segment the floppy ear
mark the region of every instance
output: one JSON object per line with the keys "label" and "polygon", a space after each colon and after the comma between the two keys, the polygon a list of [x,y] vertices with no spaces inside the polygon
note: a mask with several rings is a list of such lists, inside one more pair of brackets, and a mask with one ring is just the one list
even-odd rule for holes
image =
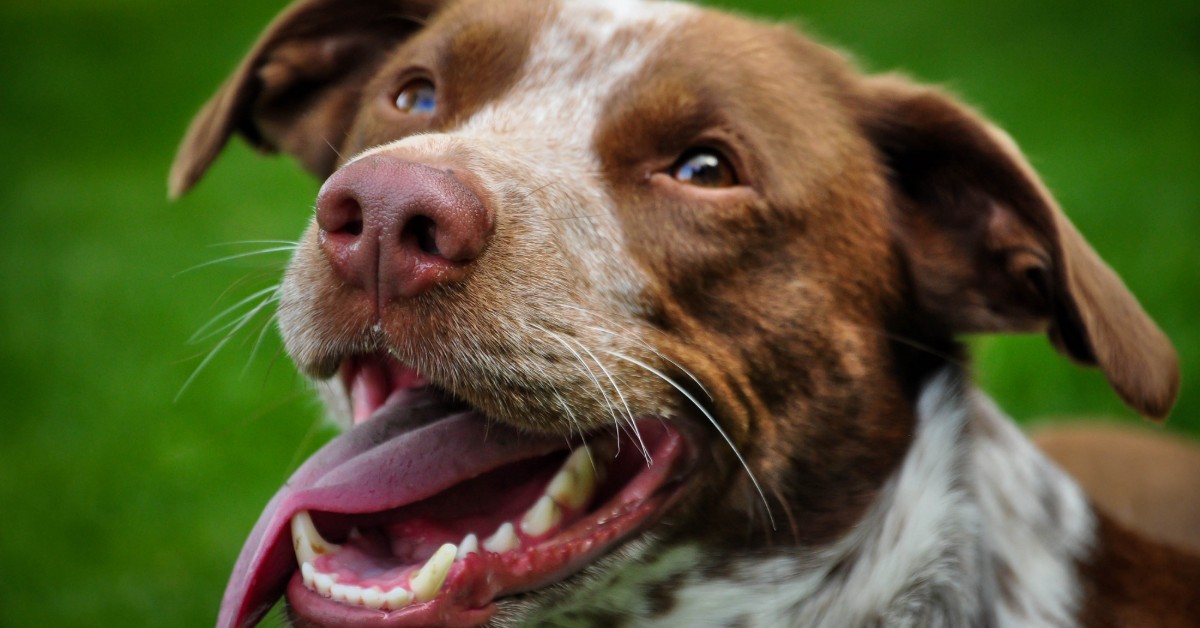
{"label": "floppy ear", "polygon": [[181,196],[198,181],[234,133],[240,133],[254,146],[266,152],[282,151],[295,155],[305,168],[323,178],[332,172],[337,147],[351,124],[361,89],[390,49],[421,26],[441,3],[436,0],[363,0],[352,2],[333,0],[305,0],[290,7],[266,29],[250,53],[194,119],[177,154],[168,180],[171,197]]}
{"label": "floppy ear", "polygon": [[860,121],[888,168],[895,197],[897,234],[911,274],[919,306],[956,333],[1046,330],[1057,349],[1080,363],[1100,368],[1116,392],[1129,405],[1147,417],[1164,418],[1173,404],[1180,384],[1175,349],[1112,270],[1101,259],[1067,219],[1008,136],[944,94],[894,77],[876,77],[865,80]]}

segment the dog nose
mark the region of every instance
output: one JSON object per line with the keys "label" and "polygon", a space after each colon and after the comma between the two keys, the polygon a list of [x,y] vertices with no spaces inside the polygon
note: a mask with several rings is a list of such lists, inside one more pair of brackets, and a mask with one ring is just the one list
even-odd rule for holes
{"label": "dog nose", "polygon": [[470,273],[471,263],[483,253],[493,233],[494,218],[480,198],[448,169],[444,170],[387,156],[372,156],[355,161],[334,173],[322,187],[317,199],[317,219],[320,247],[336,273],[349,284],[376,295],[380,301],[412,298],[434,287],[461,281]]}

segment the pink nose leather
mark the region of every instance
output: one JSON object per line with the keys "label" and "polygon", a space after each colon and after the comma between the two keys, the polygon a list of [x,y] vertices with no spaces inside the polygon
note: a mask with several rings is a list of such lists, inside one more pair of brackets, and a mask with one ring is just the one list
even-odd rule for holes
{"label": "pink nose leather", "polygon": [[490,241],[494,224],[492,213],[472,190],[449,171],[385,156],[364,157],[335,172],[323,185],[317,200],[317,219],[320,247],[336,274],[348,284],[363,289],[381,302],[413,298],[437,286],[462,281],[472,270],[471,262],[480,256]]}

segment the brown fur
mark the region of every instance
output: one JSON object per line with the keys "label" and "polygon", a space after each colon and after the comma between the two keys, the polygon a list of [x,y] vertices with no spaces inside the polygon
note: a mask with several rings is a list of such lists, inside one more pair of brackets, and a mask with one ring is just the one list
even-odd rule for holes
{"label": "brown fur", "polygon": [[1085,424],[1074,423],[1038,429],[1034,434],[1035,443],[1080,483],[1097,506],[1110,514],[1120,523],[1162,541],[1200,553],[1200,448],[1194,443],[1146,428],[1111,424]]}
{"label": "brown fur", "polygon": [[[1077,233],[1007,137],[945,94],[895,77],[861,77],[843,58],[787,30],[707,12],[687,29],[672,34],[629,88],[611,95],[593,140],[602,165],[599,183],[614,199],[624,249],[610,256],[646,282],[640,293],[615,296],[588,280],[583,255],[605,253],[566,247],[570,216],[542,216],[521,212],[571,197],[571,181],[549,181],[520,198],[485,198],[497,215],[495,240],[462,282],[405,302],[385,303],[380,335],[370,331],[376,310],[363,294],[332,279],[309,230],[288,280],[314,289],[302,312],[281,310],[285,324],[322,342],[289,345],[303,371],[330,376],[341,356],[328,348],[388,349],[493,418],[537,430],[569,431],[552,397],[562,393],[588,429],[608,425],[608,414],[584,378],[564,372],[571,358],[561,347],[513,320],[598,343],[588,324],[612,319],[694,374],[711,394],[713,411],[745,456],[786,525],[773,535],[751,484],[722,443],[711,442],[705,481],[669,518],[675,529],[717,545],[821,544],[841,536],[856,522],[906,454],[914,427],[913,403],[920,384],[941,364],[962,360],[960,333],[1046,330],[1059,349],[1080,363],[1098,366],[1123,400],[1147,416],[1165,417],[1179,388],[1175,351],[1126,288]],[[187,191],[235,131],[263,149],[290,152],[320,177],[330,174],[340,158],[419,131],[451,129],[506,90],[528,53],[528,35],[545,16],[546,4],[464,1],[438,13],[430,3],[375,0],[362,12],[340,13],[343,2],[307,0],[279,19],[189,130],[170,180],[173,194]],[[1147,612],[1163,619],[1186,608],[1166,596],[1187,593],[1178,583],[1145,584],[1196,572],[1197,564],[1164,550],[1143,554],[1128,550],[1135,538],[1105,523],[1102,548],[1087,568],[1092,593],[1107,595],[1125,612]],[[737,166],[743,186],[704,194],[675,184],[664,172],[683,150],[696,145],[722,148]],[[422,123],[394,118],[387,106],[415,66],[448,86],[435,117]],[[623,363],[608,364],[634,407],[693,416],[672,389]],[[394,156],[470,171],[485,147],[452,144],[438,155],[397,147]],[[496,171],[471,175],[525,181],[524,165],[488,162]],[[667,371],[669,363],[633,344],[619,349]],[[561,303],[599,312],[595,318],[563,310]],[[696,49],[731,52],[697,58]],[[398,21],[374,28],[382,14]],[[1107,609],[1089,605],[1089,618]]]}

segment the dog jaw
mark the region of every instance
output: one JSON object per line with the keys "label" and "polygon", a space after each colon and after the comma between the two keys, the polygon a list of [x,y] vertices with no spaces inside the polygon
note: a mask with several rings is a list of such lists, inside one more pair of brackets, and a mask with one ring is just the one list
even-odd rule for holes
{"label": "dog jaw", "polygon": [[[390,298],[341,278],[322,247],[323,227],[311,224],[284,279],[279,318],[287,349],[302,371],[317,379],[353,435],[397,419],[388,402],[409,387],[470,405],[481,423],[539,438],[609,439],[654,461],[637,430],[649,420],[692,435],[687,481],[667,491],[589,568],[580,564],[476,597],[455,597],[473,589],[447,571],[448,593],[427,608],[467,612],[495,603],[496,618],[521,619],[562,598],[568,586],[543,587],[561,577],[573,586],[604,579],[628,563],[677,555],[667,548],[699,543],[717,555],[730,547],[745,555],[780,544],[810,548],[834,544],[862,521],[912,450],[917,396],[935,371],[963,359],[955,333],[1051,326],[1057,342],[1076,358],[1098,363],[1126,398],[1157,414],[1172,391],[1114,368],[1114,355],[1169,370],[1169,353],[1150,331],[1144,353],[1113,337],[1105,303],[1139,326],[1137,306],[1101,271],[1014,150],[967,110],[942,95],[894,80],[865,80],[837,55],[788,31],[669,3],[490,3],[468,0],[413,18],[424,27],[359,68],[361,84],[326,88],[354,106],[312,113],[338,115],[329,136],[347,138],[326,156],[299,156],[321,174],[383,163],[420,164],[460,183],[495,217],[489,243],[455,278],[404,298]],[[724,187],[695,186],[674,177],[674,164],[697,149],[722,154],[735,173]],[[363,359],[399,372],[364,398],[334,374]],[[396,113],[396,93],[415,77],[438,88],[437,110],[427,116]],[[271,149],[292,146],[291,129],[265,103],[254,114],[252,139]],[[465,483],[494,469],[481,467],[451,478]],[[320,601],[309,600],[308,619],[324,617]],[[513,539],[504,534],[491,549],[509,550]],[[292,597],[308,596],[300,573]],[[1071,271],[1060,293],[1045,288],[1063,277]],[[1099,285],[1103,294],[1072,294]],[[446,617],[413,614],[412,622]]]}

